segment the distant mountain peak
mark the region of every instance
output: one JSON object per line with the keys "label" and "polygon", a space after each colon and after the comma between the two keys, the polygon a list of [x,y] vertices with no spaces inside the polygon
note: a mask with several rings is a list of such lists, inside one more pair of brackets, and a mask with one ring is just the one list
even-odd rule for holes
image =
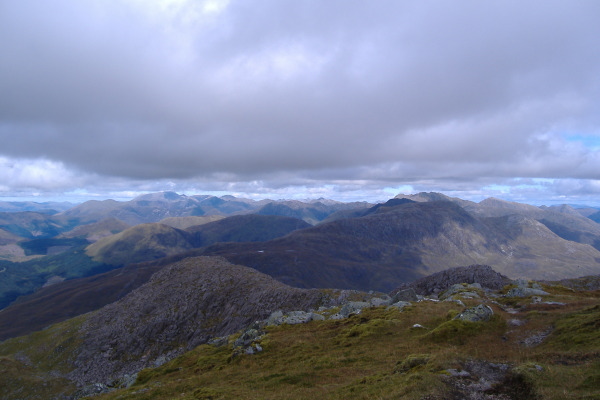
{"label": "distant mountain peak", "polygon": [[407,199],[418,202],[442,201],[451,201],[452,198],[441,193],[435,192],[422,192],[408,195],[404,194],[399,194],[394,198],[399,199]]}
{"label": "distant mountain peak", "polygon": [[175,192],[171,191],[164,191],[160,192],[150,193],[134,197],[133,201],[147,200],[146,201],[152,200],[156,201],[157,200],[164,200],[171,201],[183,199],[188,197],[185,195],[181,195]]}

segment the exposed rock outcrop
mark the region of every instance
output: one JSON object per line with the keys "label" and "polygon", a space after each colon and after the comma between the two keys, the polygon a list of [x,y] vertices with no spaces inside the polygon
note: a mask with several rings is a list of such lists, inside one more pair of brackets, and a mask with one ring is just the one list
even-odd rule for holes
{"label": "exposed rock outcrop", "polygon": [[484,304],[479,305],[465,310],[455,317],[455,319],[463,321],[476,322],[486,322],[490,320],[494,314],[493,310],[488,306]]}
{"label": "exposed rock outcrop", "polygon": [[132,292],[126,297],[103,308],[89,318],[82,328],[83,341],[75,363],[76,369],[69,376],[79,384],[102,382],[106,383],[146,367],[158,365],[213,338],[231,334],[250,325],[255,321],[265,319],[276,310],[315,309],[322,305],[332,306],[345,297],[343,291],[330,291],[327,296],[323,291],[292,288],[250,268],[231,264],[222,258],[208,257],[197,257],[183,260],[165,268],[155,274],[149,282]]}
{"label": "exposed rock outcrop", "polygon": [[417,280],[409,284],[403,285],[392,292],[392,297],[401,291],[411,288],[419,295],[430,295],[440,293],[453,285],[464,283],[471,284],[478,283],[483,288],[494,290],[498,290],[512,282],[509,278],[493,270],[492,267],[485,265],[473,265],[465,267],[457,267],[448,269]]}

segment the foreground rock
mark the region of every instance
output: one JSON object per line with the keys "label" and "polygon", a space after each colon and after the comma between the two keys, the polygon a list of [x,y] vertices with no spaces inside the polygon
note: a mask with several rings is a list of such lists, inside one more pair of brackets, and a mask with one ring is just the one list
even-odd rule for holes
{"label": "foreground rock", "polygon": [[490,320],[494,314],[493,310],[489,306],[482,304],[465,310],[455,317],[455,319],[463,321],[476,322],[486,322]]}
{"label": "foreground rock", "polygon": [[[213,338],[228,335],[250,325],[255,321],[266,319],[275,311],[305,310],[334,305],[343,300],[345,292],[331,290],[327,296],[323,291],[292,288],[250,268],[231,264],[222,258],[206,257],[184,259],[154,274],[151,280],[122,299],[103,308],[89,318],[81,328],[82,343],[74,364],[76,369],[68,376],[80,385],[100,382],[108,383],[147,367],[159,365]],[[295,318],[302,319],[298,313]]]}
{"label": "foreground rock", "polygon": [[490,266],[484,265],[473,265],[465,267],[457,267],[448,269],[420,279],[399,288],[392,292],[393,297],[402,290],[413,289],[415,293],[423,296],[436,295],[448,289],[452,286],[458,284],[478,284],[483,288],[493,290],[498,290],[511,283],[511,279],[493,270]]}

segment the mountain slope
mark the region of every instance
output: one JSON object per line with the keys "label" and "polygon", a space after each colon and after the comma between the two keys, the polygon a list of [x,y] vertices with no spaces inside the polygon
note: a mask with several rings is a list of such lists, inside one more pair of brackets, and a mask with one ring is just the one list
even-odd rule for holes
{"label": "mountain slope", "polygon": [[263,203],[226,196],[222,198],[211,196],[190,196],[182,195],[172,192],[158,192],[139,196],[129,201],[119,202],[113,200],[97,201],[89,201],[74,207],[64,212],[60,215],[70,218],[75,218],[84,223],[96,222],[107,217],[116,218],[132,226],[143,223],[154,223],[166,218],[213,215],[230,215],[238,213],[248,213],[260,207]]}
{"label": "mountain slope", "polygon": [[20,296],[30,294],[44,286],[54,282],[98,274],[113,269],[114,266],[95,261],[86,255],[83,247],[77,247],[55,255],[51,255],[21,262],[0,261],[0,309],[4,308]]}
{"label": "mountain slope", "polygon": [[[150,281],[122,299],[102,309],[56,325],[35,334],[0,342],[0,395],[7,399],[65,399],[100,393],[97,399],[230,399],[380,398],[416,400],[509,399],[564,399],[565,393],[580,399],[594,399],[597,393],[600,305],[598,292],[580,292],[549,284],[540,286],[545,292],[541,301],[530,297],[503,297],[502,292],[461,285],[450,301],[414,301],[389,307],[384,298],[358,293],[293,289],[246,267],[232,265],[219,258],[196,257],[172,264],[154,275]],[[314,308],[325,305],[311,321],[278,321],[267,317],[273,312]],[[463,276],[475,275],[503,279],[491,270],[465,268]],[[486,310],[485,317],[476,322],[463,318],[474,310]],[[361,306],[338,318],[341,310]],[[525,282],[514,285],[522,288],[538,284]]]}
{"label": "mountain slope", "polygon": [[[258,320],[267,318],[273,311],[308,309],[333,304],[351,294],[339,291],[325,291],[291,288],[262,273],[246,267],[233,265],[220,258],[198,257],[183,260],[166,266],[154,274],[150,280],[119,300],[106,306],[94,313],[89,313],[34,334],[24,339],[9,340],[0,344],[0,357],[16,347],[31,346],[23,354],[30,359],[36,359],[36,353],[50,350],[52,357],[44,356],[43,362],[37,363],[35,368],[46,368],[53,371],[53,377],[66,377],[80,384],[99,382],[106,383],[142,368],[157,365],[215,337],[232,334]],[[52,336],[49,346],[35,347],[40,338]]]}
{"label": "mountain slope", "polygon": [[259,209],[256,213],[262,215],[276,215],[297,218],[303,220],[312,225],[315,225],[324,220],[332,214],[337,212],[368,208],[370,204],[363,202],[344,203],[332,201],[328,201],[321,199],[321,201],[308,202],[294,201],[291,200],[285,201],[270,202]]}
{"label": "mountain slope", "polygon": [[190,243],[189,236],[186,232],[158,223],[149,223],[134,226],[122,232],[101,239],[87,247],[86,253],[95,260],[114,265],[122,265],[155,259],[182,252],[193,247]]}
{"label": "mountain slope", "polygon": [[557,279],[565,277],[595,274],[600,272],[600,252],[590,246],[564,240],[535,220],[519,216],[492,218],[477,218],[450,201],[433,201],[375,208],[363,217],[342,219],[293,233],[283,238],[260,244],[222,244],[209,247],[204,252],[208,255],[220,255],[235,263],[251,266],[288,284],[299,287],[333,287],[388,291],[401,284],[455,266],[477,264],[492,265],[500,272],[512,278]]}
{"label": "mountain slope", "polygon": [[540,222],[557,235],[564,239],[590,245],[600,250],[600,224],[582,215],[572,208],[567,206],[557,207],[538,207],[527,204],[512,202],[495,198],[489,198],[477,203],[449,197],[438,193],[421,193],[414,195],[400,195],[396,198],[407,198],[422,202],[443,200],[452,202],[459,205],[472,214],[481,217],[503,217],[513,215],[518,215],[535,220]]}
{"label": "mountain slope", "polygon": [[132,265],[87,277],[64,281],[48,286],[43,287],[31,294],[20,297],[14,302],[0,312],[0,341],[13,337],[24,335],[40,330],[48,326],[98,309],[120,299],[149,280],[152,275],[163,267],[161,262]]}
{"label": "mountain slope", "polygon": [[219,242],[259,242],[271,240],[285,235],[296,230],[311,227],[308,223],[296,218],[268,215],[250,214],[229,217],[212,222],[187,228],[186,230],[190,235],[194,247],[198,247],[207,246]]}
{"label": "mountain slope", "polygon": [[58,237],[74,238],[79,237],[84,238],[90,242],[94,242],[104,237],[112,235],[123,231],[130,227],[129,225],[115,218],[106,218],[94,223],[87,224],[79,226],[70,231],[63,233]]}
{"label": "mountain slope", "polygon": [[168,217],[161,220],[159,222],[165,225],[171,226],[171,227],[184,230],[190,227],[195,226],[201,225],[219,220],[226,217],[220,215],[210,215],[206,216],[198,216],[176,217]]}
{"label": "mountain slope", "polygon": [[117,234],[101,239],[87,248],[87,254],[95,260],[114,265],[122,265],[147,261],[184,252],[197,247],[205,246],[219,242],[241,242],[264,241],[285,235],[292,231],[310,226],[299,219],[274,216],[250,215],[239,215],[225,218],[181,230],[159,223],[150,223],[137,225]]}
{"label": "mountain slope", "polygon": [[53,237],[73,227],[77,223],[72,220],[56,215],[49,215],[37,212],[0,212],[0,228],[15,235],[25,238]]}
{"label": "mountain slope", "polygon": [[62,211],[64,211],[74,206],[74,203],[64,202],[45,202],[15,201],[4,202],[6,201],[0,201],[0,212],[18,212],[29,211],[52,215]]}
{"label": "mountain slope", "polygon": [[156,273],[150,281],[119,301],[105,307],[90,317],[81,328],[82,340],[74,365],[79,369],[70,376],[80,382],[105,382],[112,376],[130,373],[154,364],[157,359],[166,354],[170,358],[191,349],[213,337],[231,334],[257,320],[265,318],[278,309],[301,309],[318,307],[323,301],[323,292],[297,289],[286,286],[265,275],[246,267],[232,265],[221,259],[199,257],[187,259],[167,267]]}
{"label": "mountain slope", "polygon": [[[295,232],[283,238],[260,244],[225,244],[212,246],[206,249],[206,254],[222,255],[236,263],[247,265],[269,274],[286,283],[300,287],[333,287],[389,291],[402,282],[414,280],[429,272],[443,269],[444,265],[436,265],[436,270],[422,263],[423,248],[420,244],[427,238],[437,236],[451,228],[470,233],[469,239],[461,242],[465,252],[471,247],[485,247],[496,240],[493,231],[459,207],[449,202],[433,202],[429,203],[411,203],[377,209],[365,217],[343,219]],[[468,257],[462,257],[470,262],[461,265],[477,263]]]}

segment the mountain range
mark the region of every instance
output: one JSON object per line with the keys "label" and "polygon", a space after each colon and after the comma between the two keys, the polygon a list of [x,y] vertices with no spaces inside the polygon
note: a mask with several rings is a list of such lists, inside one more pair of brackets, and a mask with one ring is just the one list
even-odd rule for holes
{"label": "mountain range", "polygon": [[223,256],[232,263],[250,266],[292,286],[388,291],[401,284],[455,266],[487,263],[511,278],[558,279],[595,274],[600,271],[600,225],[588,217],[595,214],[588,209],[584,214],[569,206],[539,207],[492,198],[476,203],[435,193],[403,194],[382,204],[346,203],[324,200],[306,202],[239,199],[231,196],[185,196],[168,191],[141,196],[127,202],[107,201],[90,201],[53,215],[31,212],[0,213],[0,256],[7,260],[0,262],[4,278],[0,286],[0,306],[4,307],[21,295],[31,293],[46,285],[110,270],[132,263],[146,262],[164,257],[208,255]]}
{"label": "mountain range", "polygon": [[[579,382],[571,389],[585,397],[594,383],[593,347],[600,342],[598,318],[600,278],[600,225],[594,220],[595,210],[566,206],[539,207],[492,198],[476,203],[435,193],[400,195],[381,204],[345,203],[330,201],[257,201],[232,197],[188,196],[162,192],[138,197],[130,202],[92,201],[57,212],[16,211],[0,213],[0,341],[0,399],[79,398],[104,391],[107,399],[117,387],[120,398],[173,398],[176,389],[182,398],[238,398],[235,380],[247,390],[253,386],[261,398],[302,398],[318,395],[317,386],[332,398],[425,398],[417,393],[430,393],[428,399],[480,398],[484,399],[561,398],[545,389],[559,372],[536,376],[524,372],[531,358],[556,371],[555,357],[578,359],[573,369],[560,369],[562,385]],[[496,315],[485,325],[472,325],[455,322],[455,316],[474,306]],[[204,381],[187,390],[177,382],[193,382],[221,369],[226,387]],[[388,340],[421,349],[419,355],[388,347]],[[407,371],[429,382],[410,391]],[[458,346],[467,358],[457,358],[444,351],[445,345]],[[307,363],[331,377],[324,380],[303,368]],[[476,380],[494,382],[486,389],[471,383],[461,371]],[[549,343],[538,352],[526,350],[529,343]],[[391,362],[397,353],[396,367],[378,368]],[[370,341],[375,339],[386,355],[376,350]],[[490,342],[502,353],[485,350]],[[265,373],[250,378],[252,369]],[[438,378],[441,370],[453,378]],[[583,344],[566,347],[561,341]],[[485,362],[472,357],[484,353]],[[538,305],[542,295],[551,299]],[[285,328],[302,322],[305,327]],[[513,355],[527,353],[525,360]]]}

